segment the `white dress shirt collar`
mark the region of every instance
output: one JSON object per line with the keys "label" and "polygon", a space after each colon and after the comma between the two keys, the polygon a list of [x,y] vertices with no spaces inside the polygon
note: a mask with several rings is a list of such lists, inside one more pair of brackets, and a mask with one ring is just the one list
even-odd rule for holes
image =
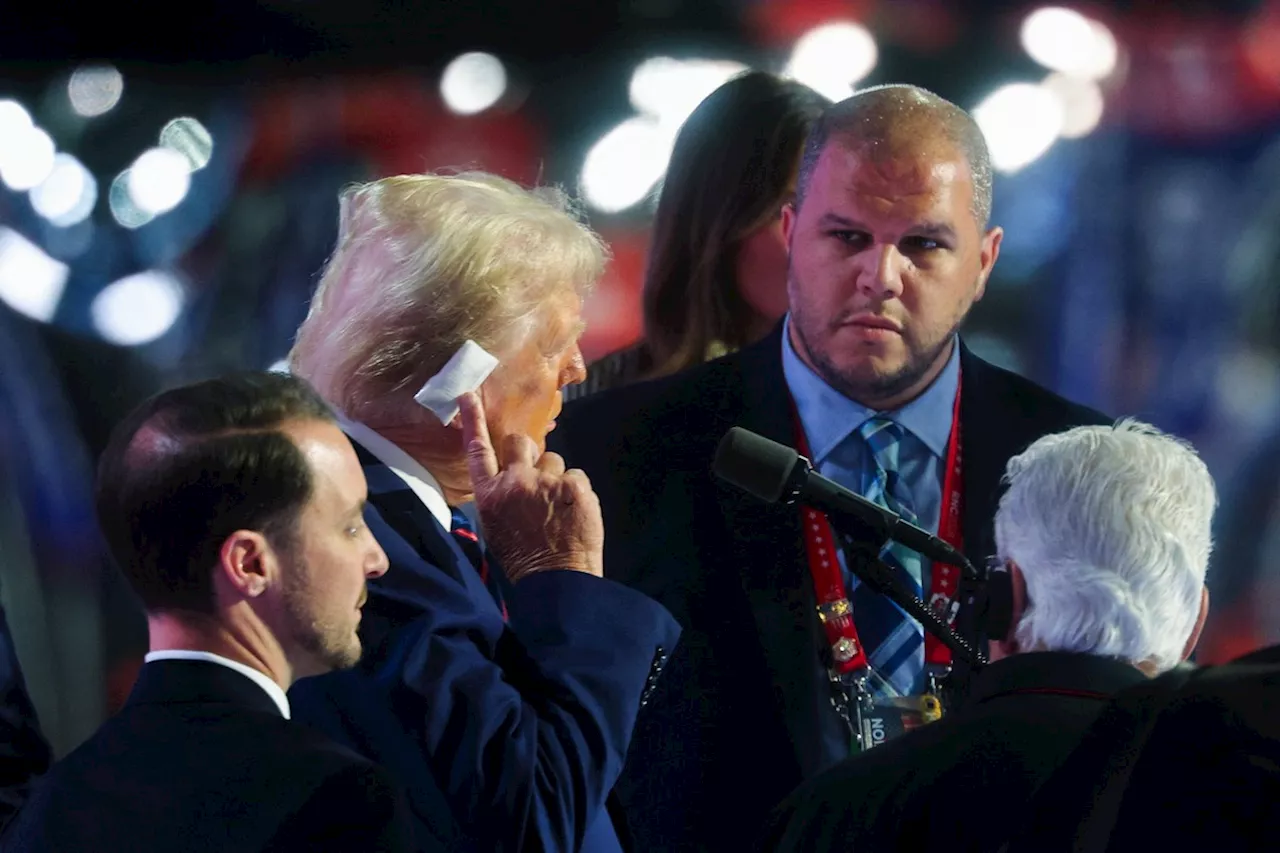
{"label": "white dress shirt collar", "polygon": [[240,673],[260,686],[270,697],[277,706],[285,719],[290,719],[290,706],[285,691],[272,679],[260,671],[241,663],[207,651],[191,650],[162,650],[148,653],[144,659],[146,663],[165,660],[193,660],[215,663]]}
{"label": "white dress shirt collar", "polygon": [[430,511],[442,528],[447,531],[452,529],[452,511],[438,482],[427,469],[399,447],[364,424],[340,418],[339,423],[344,432],[403,480]]}

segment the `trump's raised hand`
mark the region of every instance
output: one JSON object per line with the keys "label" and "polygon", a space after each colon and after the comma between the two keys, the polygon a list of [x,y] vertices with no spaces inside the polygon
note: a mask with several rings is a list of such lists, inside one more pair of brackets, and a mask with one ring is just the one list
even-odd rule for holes
{"label": "trump's raised hand", "polygon": [[604,530],[600,503],[585,473],[578,469],[566,470],[563,458],[552,452],[540,454],[534,441],[526,435],[498,436],[496,450],[479,396],[471,392],[458,399],[469,472],[488,547],[512,582],[534,572],[556,569],[569,569],[602,576]]}

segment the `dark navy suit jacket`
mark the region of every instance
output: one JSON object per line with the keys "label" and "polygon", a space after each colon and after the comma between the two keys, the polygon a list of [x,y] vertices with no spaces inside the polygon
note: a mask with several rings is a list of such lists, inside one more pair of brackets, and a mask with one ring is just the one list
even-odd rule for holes
{"label": "dark navy suit jacket", "polygon": [[290,693],[295,714],[386,767],[405,788],[424,848],[460,850],[620,851],[626,827],[617,827],[606,803],[621,769],[637,716],[679,635],[678,624],[660,604],[620,584],[574,571],[550,571],[532,575],[506,588],[509,624],[463,551],[401,478],[357,445],[371,494],[365,520],[389,557],[390,570],[371,583],[361,631],[365,657],[355,670],[300,681]]}

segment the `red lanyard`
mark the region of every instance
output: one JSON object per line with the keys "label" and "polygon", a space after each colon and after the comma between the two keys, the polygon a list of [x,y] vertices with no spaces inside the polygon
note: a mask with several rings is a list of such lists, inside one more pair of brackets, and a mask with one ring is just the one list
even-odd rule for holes
{"label": "red lanyard", "polygon": [[[870,668],[865,650],[859,640],[841,571],[834,537],[826,515],[803,505],[800,509],[811,576],[817,598],[819,614],[832,655],[834,673],[841,676]],[[938,537],[963,553],[962,516],[962,462],[960,448],[960,389],[958,380],[953,412],[952,426],[947,446]],[[932,567],[928,604],[954,627],[958,608],[957,585],[960,575],[957,567],[935,562]],[[925,632],[925,661],[927,667],[940,670],[950,669],[952,652],[931,633]],[[810,452],[805,434],[797,412],[795,416],[798,451],[808,458]]]}

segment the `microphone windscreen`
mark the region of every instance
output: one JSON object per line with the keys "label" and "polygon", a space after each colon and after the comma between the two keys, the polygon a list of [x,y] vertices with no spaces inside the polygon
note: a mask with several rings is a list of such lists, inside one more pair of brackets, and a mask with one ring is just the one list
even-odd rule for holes
{"label": "microphone windscreen", "polygon": [[725,435],[718,446],[712,468],[715,475],[730,484],[766,502],[775,503],[783,496],[784,488],[799,459],[799,454],[795,450],[739,427],[733,427]]}

